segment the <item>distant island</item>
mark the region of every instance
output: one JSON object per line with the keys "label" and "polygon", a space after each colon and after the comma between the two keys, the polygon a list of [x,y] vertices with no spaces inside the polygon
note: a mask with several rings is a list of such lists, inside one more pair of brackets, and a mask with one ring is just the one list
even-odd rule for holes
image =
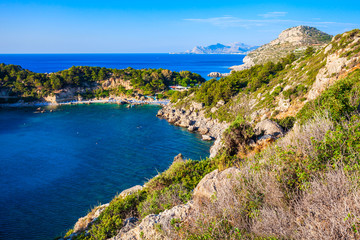
{"label": "distant island", "polygon": [[197,46],[192,49],[193,50],[188,50],[184,52],[174,53],[170,53],[173,54],[245,54],[258,48],[258,46],[253,46],[238,42],[237,42],[227,45],[223,45],[225,44],[218,43],[214,45],[205,46]]}

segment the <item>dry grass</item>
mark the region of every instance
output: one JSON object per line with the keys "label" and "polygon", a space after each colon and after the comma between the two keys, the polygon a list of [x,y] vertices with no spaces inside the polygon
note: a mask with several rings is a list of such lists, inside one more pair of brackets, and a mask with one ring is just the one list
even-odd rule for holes
{"label": "dry grass", "polygon": [[254,225],[252,231],[258,235],[263,236],[275,236],[284,238],[299,239],[359,239],[360,236],[358,232],[360,225],[360,193],[348,176],[347,176],[341,168],[340,170],[329,172],[322,178],[319,177],[313,180],[309,189],[305,192],[300,200],[291,204],[290,208],[268,207],[264,207],[261,211],[259,218]]}
{"label": "dry grass", "polygon": [[318,113],[312,120],[301,126],[295,125],[292,131],[291,131],[283,138],[277,141],[276,145],[284,150],[289,149],[296,149],[300,153],[304,155],[314,157],[313,154],[315,153],[314,149],[313,140],[318,141],[322,141],[326,133],[334,128],[333,123],[329,117],[327,113],[323,114]]}

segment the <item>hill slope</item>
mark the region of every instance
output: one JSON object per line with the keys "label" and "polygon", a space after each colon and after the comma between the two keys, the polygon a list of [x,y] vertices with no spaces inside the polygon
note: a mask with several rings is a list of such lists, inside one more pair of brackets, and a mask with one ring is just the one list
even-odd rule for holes
{"label": "hill slope", "polygon": [[94,209],[88,216],[79,220],[74,229],[68,232],[66,238],[79,239],[254,239],[359,239],[359,227],[360,210],[359,206],[360,118],[360,30],[354,30],[337,36],[327,45],[315,52],[306,52],[297,56],[293,54],[281,59],[277,64],[270,62],[237,72],[219,80],[210,80],[198,87],[172,96],[173,104],[159,111],[159,115],[173,123],[212,137],[213,129],[222,125],[227,127],[219,129],[212,152],[213,157],[202,161],[184,160],[178,156],[168,170],[158,175],[142,186],[126,191],[114,198],[110,205]]}
{"label": "hill slope", "polygon": [[312,46],[317,49],[321,47],[331,41],[332,36],[320,31],[316,28],[305,26],[299,26],[291,28],[285,30],[274,40],[269,43],[264,45],[249,53],[244,59],[244,65],[234,66],[229,69],[237,70],[241,70],[246,69],[254,65],[259,64],[263,64],[269,61],[277,62],[280,59],[293,52],[301,52],[305,50],[307,46]]}

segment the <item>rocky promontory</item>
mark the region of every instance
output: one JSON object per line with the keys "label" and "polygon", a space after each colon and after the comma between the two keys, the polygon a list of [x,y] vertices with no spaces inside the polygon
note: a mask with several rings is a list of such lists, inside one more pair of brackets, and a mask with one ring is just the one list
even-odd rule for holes
{"label": "rocky promontory", "polygon": [[190,107],[187,109],[182,108],[178,108],[173,104],[168,104],[158,111],[157,116],[166,119],[170,123],[182,127],[187,128],[191,132],[197,132],[202,135],[202,140],[215,140],[214,144],[210,150],[210,157],[214,157],[218,151],[221,147],[221,137],[226,128],[230,125],[225,122],[220,122],[216,119],[212,119],[205,116],[205,109],[203,103],[192,102]]}

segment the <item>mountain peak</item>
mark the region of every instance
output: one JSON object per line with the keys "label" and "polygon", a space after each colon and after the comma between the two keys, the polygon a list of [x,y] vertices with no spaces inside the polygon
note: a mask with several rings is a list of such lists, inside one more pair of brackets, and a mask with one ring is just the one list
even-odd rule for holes
{"label": "mountain peak", "polygon": [[316,48],[320,48],[331,41],[332,36],[317,29],[313,27],[300,25],[295,27],[289,28],[281,32],[278,37],[274,40],[267,44],[263,45],[255,50],[250,52],[243,60],[244,65],[234,66],[229,69],[237,70],[241,70],[249,68],[257,64],[263,64],[269,61],[278,62],[282,58],[286,56],[291,53],[297,53],[305,50],[309,46]]}
{"label": "mountain peak", "polygon": [[277,39],[274,40],[269,43],[270,45],[274,45],[286,43],[290,43],[294,45],[304,45],[323,44],[327,43],[331,40],[332,36],[321,31],[313,27],[301,25],[295,27],[289,28],[281,32]]}

